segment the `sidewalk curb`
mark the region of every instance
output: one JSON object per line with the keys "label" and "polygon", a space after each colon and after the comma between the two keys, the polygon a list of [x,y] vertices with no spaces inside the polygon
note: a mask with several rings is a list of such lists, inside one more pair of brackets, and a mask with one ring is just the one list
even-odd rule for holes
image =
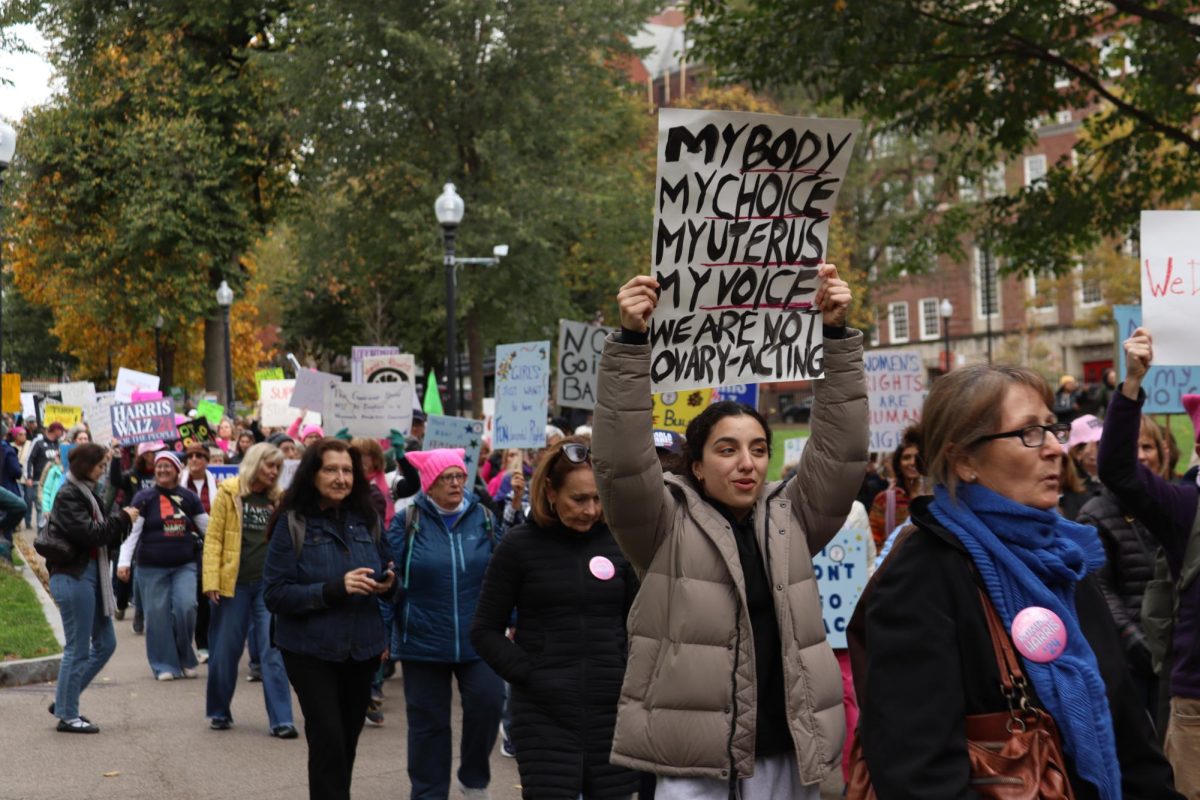
{"label": "sidewalk curb", "polygon": [[[0,662],[0,688],[5,688],[53,681],[57,679],[62,657],[61,653],[55,655],[36,658]],[[32,587],[41,607],[43,614],[61,649],[65,642],[65,637],[58,608],[28,564],[17,567],[23,579]]]}
{"label": "sidewalk curb", "polygon": [[65,633],[62,626],[61,615],[57,606],[41,582],[29,566],[25,565],[21,570],[22,576],[33,589],[40,603],[44,616],[60,647],[65,646]]}

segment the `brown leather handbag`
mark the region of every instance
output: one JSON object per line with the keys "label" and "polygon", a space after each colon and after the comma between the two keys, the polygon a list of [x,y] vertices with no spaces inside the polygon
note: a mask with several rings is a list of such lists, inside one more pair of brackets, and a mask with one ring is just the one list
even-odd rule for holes
{"label": "brown leather handbag", "polygon": [[[989,598],[980,590],[1000,674],[1003,693],[1009,704],[1009,711],[966,716],[967,749],[970,766],[969,786],[979,797],[1000,800],[1074,800],[1074,794],[1067,775],[1060,736],[1050,715],[1032,705],[1029,698],[1028,685],[1008,636]],[[851,753],[850,777],[845,796],[851,800],[875,800],[876,796],[862,751],[861,739],[856,737]]]}

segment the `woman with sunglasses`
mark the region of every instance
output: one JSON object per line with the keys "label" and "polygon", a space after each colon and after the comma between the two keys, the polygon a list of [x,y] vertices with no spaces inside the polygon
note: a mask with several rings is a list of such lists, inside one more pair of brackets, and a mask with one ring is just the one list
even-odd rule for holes
{"label": "woman with sunglasses", "polygon": [[451,784],[451,682],[457,679],[464,714],[457,785],[465,798],[486,798],[490,775],[489,760],[497,735],[504,695],[503,682],[472,648],[469,633],[487,566],[500,535],[496,520],[466,485],[468,473],[462,448],[408,452],[406,458],[419,475],[421,489],[410,506],[395,515],[387,531],[398,574],[397,610],[391,650],[392,658],[402,662],[407,718],[407,760],[412,800],[447,799]]}
{"label": "woman with sunglasses", "polygon": [[663,474],[653,447],[648,322],[657,302],[659,283],[648,275],[631,279],[618,293],[622,330],[607,340],[600,365],[593,433],[596,479],[608,523],[627,558],[644,577],[629,617],[630,647],[611,758],[615,764],[658,774],[657,800],[684,798],[818,798],[820,782],[839,762],[844,734],[841,671],[825,636],[812,559],[841,528],[861,483],[867,455],[867,407],[861,333],[844,326],[852,293],[831,264],[820,267],[813,306],[823,312],[822,380],[813,381],[812,434],[795,478],[785,483],[765,481],[771,446],[770,426],[754,408],[733,402],[714,403],[688,425],[683,474]]}
{"label": "woman with sunglasses", "polygon": [[[532,521],[510,529],[498,546],[488,568],[471,630],[471,640],[477,651],[512,687],[512,737],[525,798],[569,797],[600,798],[629,797],[638,787],[637,773],[609,763],[618,700],[626,661],[626,615],[639,586],[635,575],[604,521],[589,451],[584,440],[573,436],[544,454],[530,484]],[[515,610],[518,623],[512,640],[505,635]]]}
{"label": "woman with sunglasses", "polygon": [[[1134,691],[1119,638],[1095,574],[1105,563],[1105,550],[1094,528],[1069,521],[1057,513],[1061,465],[1071,426],[1056,421],[1050,388],[1039,374],[1024,368],[978,365],[953,370],[935,381],[923,408],[924,451],[935,494],[914,500],[909,518],[915,527],[900,539],[873,578],[857,608],[850,629],[863,753],[877,797],[972,797],[977,787],[1019,777],[1014,774],[972,775],[966,717],[1011,712],[1010,731],[1033,724],[1033,707],[1054,721],[1063,758],[1060,763],[1076,799],[1176,798],[1168,765],[1157,748],[1142,698]],[[1010,631],[1024,678],[1005,690],[988,619],[993,609],[1003,633]]]}

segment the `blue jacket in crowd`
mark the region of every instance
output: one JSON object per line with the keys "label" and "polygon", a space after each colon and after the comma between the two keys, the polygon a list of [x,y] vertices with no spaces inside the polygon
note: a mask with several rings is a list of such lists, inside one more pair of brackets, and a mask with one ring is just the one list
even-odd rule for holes
{"label": "blue jacket in crowd", "polygon": [[22,471],[16,449],[7,442],[0,442],[0,449],[2,449],[2,456],[0,456],[0,486],[21,498],[23,492],[18,482],[22,475]]}
{"label": "blue jacket in crowd", "polygon": [[377,542],[363,517],[356,512],[336,509],[320,515],[305,517],[304,543],[298,555],[289,528],[287,514],[281,514],[271,534],[263,575],[265,605],[275,616],[274,644],[280,649],[333,662],[377,658],[387,646],[387,638],[376,595],[351,595],[345,591],[344,574],[356,568],[367,567],[383,572],[391,559],[386,542],[381,535]]}
{"label": "blue jacket in crowd", "polygon": [[[465,508],[450,527],[428,496],[421,492],[409,507],[395,514],[387,535],[396,563],[399,591],[396,597],[397,611],[391,647],[392,659],[447,663],[473,661],[479,658],[470,643],[469,632],[488,563],[501,531],[495,519],[472,492],[465,495]],[[417,514],[415,529],[411,531],[411,549],[408,521],[412,514]]]}

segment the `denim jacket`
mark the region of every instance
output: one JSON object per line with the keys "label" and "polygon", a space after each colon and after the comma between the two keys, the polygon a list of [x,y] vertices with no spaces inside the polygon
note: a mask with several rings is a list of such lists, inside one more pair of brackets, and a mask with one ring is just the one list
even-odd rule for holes
{"label": "denim jacket", "polygon": [[376,595],[351,595],[346,593],[343,581],[345,573],[360,566],[383,572],[391,559],[387,544],[383,537],[375,541],[365,520],[356,511],[347,511],[341,525],[332,515],[307,516],[303,548],[297,555],[289,530],[286,513],[280,515],[272,532],[264,568],[264,597],[267,608],[275,615],[274,644],[281,649],[333,662],[376,658],[388,645]]}

